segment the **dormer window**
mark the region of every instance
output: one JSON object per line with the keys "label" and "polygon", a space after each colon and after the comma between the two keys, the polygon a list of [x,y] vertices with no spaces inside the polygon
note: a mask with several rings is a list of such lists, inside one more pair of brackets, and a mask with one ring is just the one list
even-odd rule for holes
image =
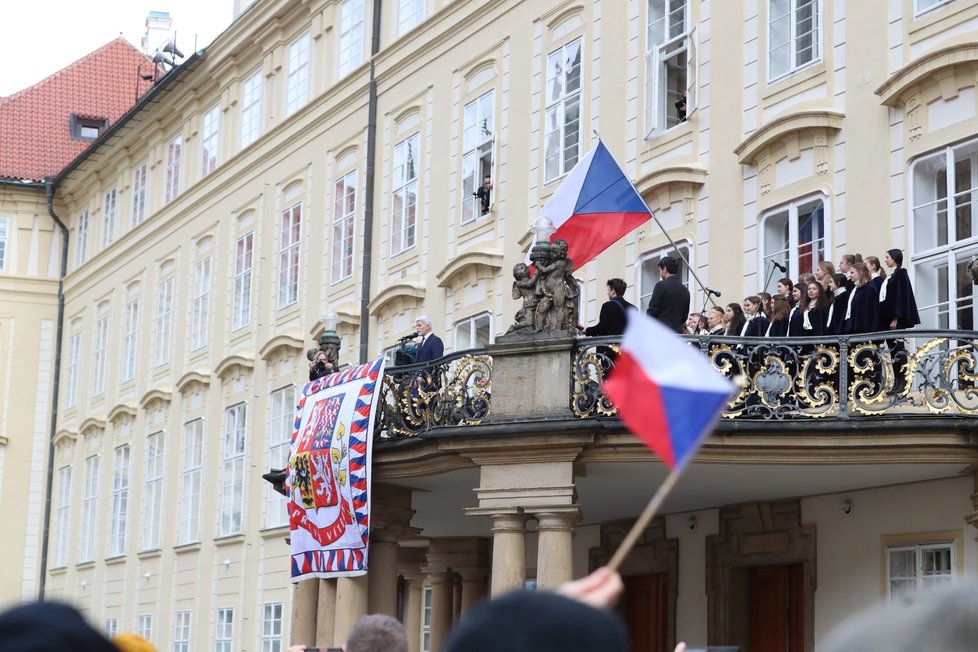
{"label": "dormer window", "polygon": [[96,140],[105,131],[108,126],[108,121],[103,119],[82,117],[72,114],[70,121],[71,138],[75,140],[91,142]]}

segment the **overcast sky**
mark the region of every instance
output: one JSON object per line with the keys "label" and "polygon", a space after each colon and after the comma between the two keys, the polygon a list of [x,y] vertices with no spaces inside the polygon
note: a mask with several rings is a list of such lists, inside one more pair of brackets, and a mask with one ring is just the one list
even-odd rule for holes
{"label": "overcast sky", "polygon": [[177,46],[187,56],[196,49],[207,45],[231,23],[233,0],[0,0],[0,96],[10,95],[39,81],[120,35],[138,48],[145,29],[145,20],[151,10],[169,12],[173,22],[171,28],[177,32]]}

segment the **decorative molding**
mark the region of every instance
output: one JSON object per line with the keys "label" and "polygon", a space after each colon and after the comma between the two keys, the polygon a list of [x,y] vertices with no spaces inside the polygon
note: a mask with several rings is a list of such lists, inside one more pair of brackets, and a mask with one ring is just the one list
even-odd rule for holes
{"label": "decorative molding", "polygon": [[106,420],[94,417],[89,417],[82,422],[79,427],[79,432],[88,437],[89,431],[94,430],[104,431],[106,424]]}
{"label": "decorative molding", "polygon": [[254,358],[248,357],[237,354],[231,354],[223,359],[215,368],[214,375],[223,380],[228,373],[234,368],[239,367],[249,372],[254,369]]}
{"label": "decorative molding", "polygon": [[937,49],[924,55],[892,74],[885,83],[875,90],[875,94],[880,97],[881,104],[898,109],[905,101],[904,96],[913,91],[914,87],[923,82],[934,80],[937,72],[961,67],[978,67],[978,42],[968,42]]}
{"label": "decorative molding", "polygon": [[763,125],[744,140],[734,151],[740,164],[756,164],[764,151],[774,144],[790,136],[806,130],[819,129],[838,131],[842,129],[845,114],[837,111],[825,110],[806,110],[782,115]]}
{"label": "decorative molding", "polygon": [[143,410],[147,410],[151,404],[158,401],[162,403],[169,404],[172,399],[172,394],[169,390],[154,389],[145,393],[140,400],[140,406]]}
{"label": "decorative molding", "polygon": [[494,273],[501,269],[503,260],[503,254],[497,250],[489,250],[485,251],[472,251],[464,253],[450,260],[443,269],[436,274],[439,287],[451,287],[458,276],[470,268],[486,267]]}
{"label": "decorative molding", "polygon": [[377,295],[368,305],[368,309],[371,314],[376,314],[382,311],[385,306],[396,299],[403,297],[419,300],[423,300],[425,296],[425,286],[417,283],[401,282],[389,286]]}
{"label": "decorative molding", "polygon": [[136,406],[128,403],[120,403],[113,407],[109,412],[106,420],[110,423],[115,422],[117,418],[124,415],[129,417],[134,420],[138,412]]}
{"label": "decorative molding", "polygon": [[177,381],[176,386],[177,392],[184,393],[187,388],[193,384],[198,384],[205,388],[209,386],[210,382],[210,371],[191,371],[186,373]]}
{"label": "decorative molding", "polygon": [[52,442],[53,446],[57,448],[66,443],[76,442],[79,432],[63,429],[56,434]]}
{"label": "decorative molding", "polygon": [[[305,343],[300,337],[287,333],[274,336],[265,343],[259,351],[259,358],[267,362],[282,349],[286,349],[297,352],[302,352],[305,347]],[[218,371],[217,375],[221,376]]]}
{"label": "decorative molding", "polygon": [[659,168],[636,181],[635,187],[644,198],[648,193],[658,191],[663,187],[674,184],[685,184],[691,186],[701,186],[705,184],[709,173],[703,166],[691,164],[689,165],[672,165]]}

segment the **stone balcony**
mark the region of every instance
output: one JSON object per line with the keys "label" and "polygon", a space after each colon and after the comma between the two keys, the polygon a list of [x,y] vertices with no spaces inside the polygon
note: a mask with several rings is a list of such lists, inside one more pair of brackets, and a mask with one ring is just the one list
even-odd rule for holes
{"label": "stone balcony", "polygon": [[[828,338],[784,338],[774,339],[691,336],[684,339],[707,357],[718,372],[734,380],[741,389],[725,408],[715,431],[768,430],[792,425],[807,430],[832,430],[912,428],[971,431],[978,415],[978,331],[912,330],[890,333]],[[533,342],[493,344],[487,349],[463,351],[442,358],[436,364],[391,367],[386,371],[376,433],[381,441],[404,439],[427,433],[445,435],[464,427],[466,434],[501,432],[518,428],[528,433],[561,422],[572,429],[580,419],[602,429],[620,430],[615,409],[600,388],[619,338],[568,338]]]}

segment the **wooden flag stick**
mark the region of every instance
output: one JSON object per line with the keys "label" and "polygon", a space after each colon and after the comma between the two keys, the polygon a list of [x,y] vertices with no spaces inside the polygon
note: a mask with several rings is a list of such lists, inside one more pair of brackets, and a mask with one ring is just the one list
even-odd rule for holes
{"label": "wooden flag stick", "polygon": [[640,537],[642,533],[656,514],[676,484],[682,472],[682,467],[674,467],[660,486],[612,557],[608,565],[612,570],[617,571],[619,567]]}

